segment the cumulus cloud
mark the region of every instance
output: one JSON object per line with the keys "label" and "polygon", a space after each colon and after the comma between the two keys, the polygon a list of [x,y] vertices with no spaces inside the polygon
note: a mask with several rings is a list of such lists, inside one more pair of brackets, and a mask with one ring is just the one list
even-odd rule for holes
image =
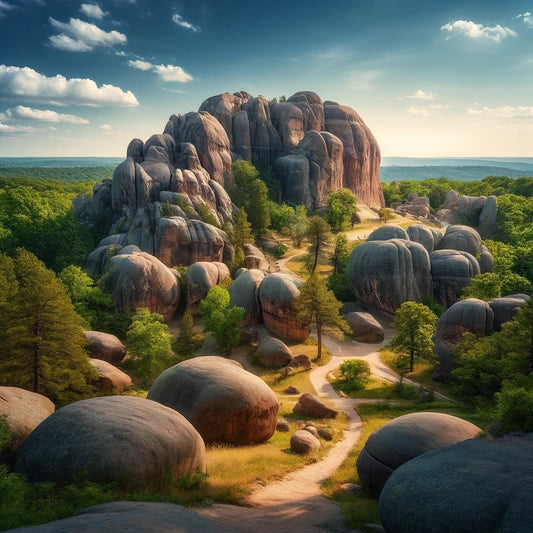
{"label": "cumulus cloud", "polygon": [[176,13],[177,14],[174,14],[172,18],[173,22],[177,24],[179,26],[192,31],[195,32],[201,31],[199,27],[185,20],[184,20],[182,16]]}
{"label": "cumulus cloud", "polygon": [[425,91],[418,89],[413,93],[413,94],[400,97],[398,98],[401,99],[410,99],[429,100],[433,100],[435,99],[437,95],[431,92],[426,93]]}
{"label": "cumulus cloud", "polygon": [[88,17],[100,20],[104,17],[107,13],[102,10],[99,5],[95,4],[90,4],[82,3],[80,9],[81,12]]}
{"label": "cumulus cloud", "polygon": [[51,110],[45,110],[33,109],[29,107],[19,105],[14,108],[7,110],[0,118],[9,119],[22,119],[42,121],[54,123],[85,124],[90,124],[87,119],[77,116],[69,114],[61,114]]}
{"label": "cumulus cloud", "polygon": [[447,40],[454,36],[461,36],[480,41],[488,41],[496,43],[501,43],[502,40],[508,37],[516,37],[517,33],[512,29],[500,25],[492,26],[485,26],[472,21],[458,20],[446,24],[441,27],[441,31],[447,32],[449,34]]}
{"label": "cumulus cloud", "polygon": [[522,20],[528,27],[533,28],[533,17],[532,13],[528,12],[524,12],[526,13],[521,14],[516,17],[518,19],[522,19]]}
{"label": "cumulus cloud", "polygon": [[483,115],[498,118],[533,118],[533,106],[511,106],[489,107],[476,103],[471,107],[467,108],[467,113],[473,115]]}
{"label": "cumulus cloud", "polygon": [[124,91],[120,88],[109,84],[97,86],[96,82],[90,79],[73,78],[68,79],[59,74],[53,77],[49,77],[39,73],[29,67],[22,67],[0,65],[0,97],[11,99],[15,98],[30,101],[59,105],[81,105],[97,107],[102,106],[110,106],[131,107],[139,105],[135,95],[130,91]]}
{"label": "cumulus cloud", "polygon": [[168,65],[154,65],[151,63],[142,59],[138,59],[136,60],[129,60],[127,64],[133,68],[145,71],[150,70],[157,74],[162,81],[169,82],[174,82],[185,83],[194,80],[192,76],[183,70],[182,66]]}
{"label": "cumulus cloud", "polygon": [[85,52],[90,51],[99,46],[108,47],[127,44],[127,37],[123,34],[114,30],[109,32],[104,31],[94,24],[88,23],[76,18],[70,18],[68,23],[61,22],[49,16],[49,20],[53,27],[61,32],[59,35],[54,35],[49,38],[52,45],[56,48],[68,51],[77,52]]}
{"label": "cumulus cloud", "polygon": [[431,116],[433,111],[444,111],[449,109],[449,105],[437,104],[425,106],[410,106],[407,110],[407,112],[416,115],[420,116],[427,117]]}
{"label": "cumulus cloud", "polygon": [[27,126],[11,125],[7,125],[0,122],[0,135],[5,134],[26,134],[34,132],[35,128]]}
{"label": "cumulus cloud", "polygon": [[129,60],[128,63],[129,66],[136,69],[146,71],[146,70],[150,70],[154,67],[153,66],[150,62],[142,60]]}
{"label": "cumulus cloud", "polygon": [[159,76],[161,80],[168,82],[177,82],[184,83],[193,80],[192,76],[184,71],[182,67],[178,66],[170,65],[155,65],[153,68],[154,72]]}

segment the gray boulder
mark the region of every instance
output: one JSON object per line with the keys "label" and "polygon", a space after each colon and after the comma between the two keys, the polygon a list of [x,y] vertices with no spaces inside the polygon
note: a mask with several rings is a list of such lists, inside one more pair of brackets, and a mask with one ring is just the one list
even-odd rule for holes
{"label": "gray boulder", "polygon": [[493,257],[489,250],[482,244],[482,251],[478,261],[481,273],[492,272],[493,268]]}
{"label": "gray boulder", "polygon": [[371,343],[379,343],[383,341],[385,336],[384,330],[380,323],[369,313],[363,312],[352,312],[344,315],[344,318],[352,330],[354,339],[360,342]]}
{"label": "gray boulder", "polygon": [[203,261],[194,263],[188,267],[186,272],[187,296],[187,307],[192,307],[199,303],[207,294],[212,287],[219,284],[225,279],[230,277],[230,273],[228,268],[224,263],[218,262],[207,262]]}
{"label": "gray boulder", "polygon": [[216,356],[204,356],[185,361],[166,370],[155,380],[148,394],[148,398],[178,411],[189,420],[202,436],[206,443],[224,443],[238,446],[264,442],[270,438],[275,431],[279,404],[274,394],[264,381],[243,369],[239,363]]}
{"label": "gray boulder", "polygon": [[269,271],[269,264],[266,258],[261,250],[254,246],[250,244],[244,244],[243,249],[245,256],[245,262],[246,268],[251,269],[257,269],[265,271]]}
{"label": "gray boulder", "polygon": [[391,224],[387,225],[381,226],[371,232],[367,238],[367,242],[370,241],[384,241],[392,239],[398,239],[409,240],[409,236],[405,229],[401,227],[396,225]]}
{"label": "gray boulder", "polygon": [[97,331],[84,331],[85,336],[89,344],[87,347],[90,357],[108,362],[114,365],[119,364],[122,362],[126,355],[126,349],[123,343],[115,335]]}
{"label": "gray boulder", "polygon": [[439,246],[442,235],[437,229],[421,224],[413,224],[407,228],[407,232],[408,238],[412,241],[423,245],[426,250],[430,253]]}
{"label": "gray boulder", "polygon": [[433,294],[439,303],[446,308],[455,303],[465,286],[469,285],[471,279],[480,272],[479,264],[474,256],[467,252],[445,249],[435,251],[430,254],[431,270],[433,281]]}
{"label": "gray boulder", "polygon": [[152,533],[156,531],[160,533],[228,533],[228,531],[191,510],[176,504],[156,502],[135,502],[117,501],[98,505],[82,510],[75,516],[36,526],[25,527],[9,530],[13,533],[63,533],[76,531],[78,533],[124,533],[128,532],[145,533]]}
{"label": "gray boulder", "polygon": [[446,446],[468,439],[477,437],[481,431],[479,427],[459,418],[447,414],[427,412],[420,412],[400,416],[387,423],[372,433],[366,443],[357,460],[357,469],[360,480],[365,489],[374,494],[379,493],[394,470],[414,458],[429,451]]}
{"label": "gray boulder", "polygon": [[447,249],[466,252],[474,256],[479,256],[482,252],[481,238],[478,232],[474,229],[468,226],[460,225],[451,225],[446,228],[446,231],[439,245],[439,249]]}
{"label": "gray boulder", "polygon": [[291,436],[290,441],[290,446],[292,451],[301,455],[305,455],[310,453],[316,450],[320,449],[321,445],[319,439],[308,431],[304,430],[298,430]]}
{"label": "gray boulder", "polygon": [[255,355],[258,362],[262,365],[269,368],[279,368],[287,366],[293,359],[291,352],[287,345],[280,340],[269,336],[266,336],[261,339]]}
{"label": "gray boulder", "polygon": [[478,230],[482,238],[485,239],[492,237],[496,233],[497,227],[497,198],[494,196],[488,196],[483,205],[478,221]]}
{"label": "gray boulder", "polygon": [[287,201],[302,204],[309,208],[312,208],[312,200],[309,188],[309,182],[310,166],[309,161],[305,155],[301,154],[292,154],[278,158],[275,162],[274,168],[276,173],[279,177],[283,193],[283,198]]}
{"label": "gray boulder", "polygon": [[205,472],[205,446],[199,434],[184,417],[175,411],[152,401],[130,396],[111,396],[93,398],[74,403],[60,409],[38,426],[20,448],[14,471],[25,474],[30,482],[50,481],[55,482],[69,482],[83,472],[89,480],[101,483],[115,483],[121,488],[136,489],[159,486],[169,478],[176,479],[184,475],[193,475],[198,471]]}
{"label": "gray boulder", "polygon": [[452,532],[461,533],[481,532],[488,533],[525,533],[533,530],[533,517],[531,502],[533,487],[533,435],[526,435],[493,440],[473,439],[426,453],[404,464],[392,474],[382,491],[379,503],[380,516],[386,531],[392,533],[425,533],[429,531],[436,533]]}
{"label": "gray boulder", "polygon": [[90,358],[89,363],[96,371],[98,375],[96,385],[99,390],[107,394],[121,394],[125,388],[132,386],[132,380],[128,375],[111,364],[103,360]]}
{"label": "gray boulder", "polygon": [[346,272],[347,280],[357,299],[364,303],[392,315],[404,301],[412,300],[419,301],[431,294],[431,280],[429,256],[426,250],[421,244],[399,239],[379,241],[368,241],[356,247],[352,252],[347,265]]}
{"label": "gray boulder", "polygon": [[230,305],[242,307],[245,311],[245,318],[242,325],[253,325],[259,322],[261,316],[257,292],[259,287],[266,275],[263,271],[256,269],[242,270],[228,289],[230,296]]}
{"label": "gray boulder", "polygon": [[495,298],[488,303],[494,314],[494,318],[493,327],[495,331],[499,331],[504,323],[513,319],[519,309],[529,298],[527,295],[517,295],[515,296],[508,296],[500,298]]}
{"label": "gray boulder", "polygon": [[119,312],[133,311],[137,308],[146,307],[152,312],[162,314],[166,321],[171,319],[179,303],[180,289],[176,271],[171,270],[155,257],[145,252],[140,252],[127,255],[118,255],[111,258],[109,271],[101,278],[100,283],[103,290],[110,293]]}

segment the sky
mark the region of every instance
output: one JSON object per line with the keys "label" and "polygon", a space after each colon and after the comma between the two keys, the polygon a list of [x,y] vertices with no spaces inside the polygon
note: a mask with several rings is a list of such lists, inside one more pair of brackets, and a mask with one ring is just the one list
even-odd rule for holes
{"label": "sky", "polygon": [[122,157],[130,140],[162,132],[170,115],[195,111],[206,98],[225,92],[245,91],[271,98],[306,90],[317,92],[323,100],[331,100],[354,108],[373,132],[385,157],[527,157],[533,154],[533,1],[453,0],[373,0],[285,1],[161,0],[0,0],[0,156],[107,156]]}

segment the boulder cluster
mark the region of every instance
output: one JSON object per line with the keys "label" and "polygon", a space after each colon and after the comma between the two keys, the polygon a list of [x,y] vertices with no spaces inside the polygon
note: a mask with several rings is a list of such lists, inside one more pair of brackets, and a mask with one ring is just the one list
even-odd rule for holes
{"label": "boulder cluster", "polygon": [[346,270],[347,279],[357,299],[364,304],[390,315],[405,301],[420,301],[432,295],[445,309],[454,303],[463,289],[475,275],[492,270],[492,257],[489,251],[482,245],[480,236],[474,228],[458,225],[448,226],[445,231],[416,223],[406,229],[393,225],[385,225],[372,232],[365,243],[361,244],[354,249],[349,259]]}

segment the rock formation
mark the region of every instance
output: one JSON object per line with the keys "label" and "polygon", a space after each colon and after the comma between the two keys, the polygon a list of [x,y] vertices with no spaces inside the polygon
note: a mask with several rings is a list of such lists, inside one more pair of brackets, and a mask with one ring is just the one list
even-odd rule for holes
{"label": "rock formation", "polygon": [[339,412],[326,406],[315,397],[309,393],[304,393],[299,398],[293,410],[296,413],[313,418],[335,418]]}
{"label": "rock formation", "polygon": [[291,436],[290,441],[290,446],[292,451],[301,455],[306,455],[320,448],[321,444],[318,438],[309,432],[305,430],[298,430]]}
{"label": "rock formation", "polygon": [[287,366],[293,359],[290,349],[281,340],[268,336],[264,336],[260,342],[255,355],[258,362],[262,365],[269,368],[279,368]]}
{"label": "rock formation", "polygon": [[113,365],[120,364],[126,355],[126,349],[123,343],[115,336],[107,333],[95,331],[85,331],[84,333],[88,343],[87,349],[91,357],[95,359],[99,359],[107,362]]}
{"label": "rock formation", "polygon": [[230,273],[228,268],[224,263],[216,262],[197,262],[188,267],[185,275],[187,287],[187,307],[197,306],[213,286],[218,285],[225,279],[230,277]]}
{"label": "rock formation", "polygon": [[477,437],[481,431],[479,427],[457,417],[441,413],[421,412],[404,415],[394,419],[373,432],[368,439],[357,460],[357,469],[360,480],[365,489],[374,494],[379,493],[394,470],[414,458],[429,451],[446,446],[468,439]]}
{"label": "rock formation", "polygon": [[137,489],[161,486],[168,478],[177,479],[184,475],[193,475],[199,471],[205,472],[205,446],[199,434],[185,418],[175,411],[150,400],[128,396],[111,396],[93,398],[74,403],[60,409],[38,426],[20,448],[15,468],[16,472],[25,474],[30,482],[52,481],[70,481],[83,472],[89,480],[101,483],[116,483],[120,488]]}
{"label": "rock formation", "polygon": [[527,532],[533,530],[533,515],[531,511],[531,495],[533,491],[533,434],[524,435],[493,440],[481,439],[472,439],[426,453],[404,464],[392,474],[382,491],[379,503],[380,517],[387,533],[413,533],[475,532],[496,533]]}
{"label": "rock formation", "polygon": [[128,375],[109,363],[100,359],[89,358],[89,362],[96,371],[98,375],[96,385],[99,390],[107,394],[121,394],[125,388],[132,386],[132,380]]}
{"label": "rock formation", "polygon": [[352,330],[354,339],[360,342],[369,343],[379,343],[384,340],[385,334],[383,327],[370,313],[362,312],[352,312],[344,315],[344,318]]}
{"label": "rock formation", "polygon": [[216,356],[204,356],[185,361],[166,370],[155,380],[148,394],[148,398],[178,411],[189,420],[202,436],[206,443],[222,443],[234,445],[245,445],[264,442],[270,438],[275,430],[279,405],[274,394],[264,381],[243,369],[239,363]]}
{"label": "rock formation", "polygon": [[242,307],[245,312],[245,318],[242,324],[243,326],[250,325],[254,325],[260,322],[261,318],[261,312],[258,299],[258,289],[265,277],[265,273],[257,269],[249,269],[251,270],[242,269],[228,290],[230,297],[230,305]]}

